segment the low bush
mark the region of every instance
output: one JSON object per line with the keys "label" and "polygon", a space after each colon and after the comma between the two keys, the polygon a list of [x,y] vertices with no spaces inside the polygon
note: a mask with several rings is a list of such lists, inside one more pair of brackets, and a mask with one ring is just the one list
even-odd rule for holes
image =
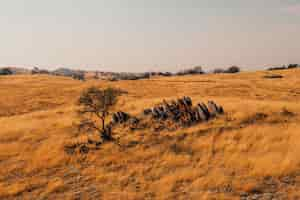
{"label": "low bush", "polygon": [[0,75],[13,75],[13,71],[9,68],[4,68],[0,69]]}

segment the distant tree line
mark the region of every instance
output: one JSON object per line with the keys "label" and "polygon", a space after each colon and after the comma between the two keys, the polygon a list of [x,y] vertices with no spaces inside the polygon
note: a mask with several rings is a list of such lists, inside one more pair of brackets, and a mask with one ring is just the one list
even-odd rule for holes
{"label": "distant tree line", "polygon": [[[148,79],[154,76],[163,76],[167,77],[172,76],[178,76],[193,75],[206,74],[206,73],[201,66],[197,66],[185,69],[174,73],[170,72],[154,72],[136,73],[122,72],[118,73],[114,72],[103,72],[95,71],[93,76],[90,76],[95,79],[101,79],[113,81],[124,80],[131,80]],[[86,75],[87,71],[79,70],[75,70],[67,68],[59,68],[52,71],[35,67],[31,70],[16,68],[7,67],[5,68],[0,68],[0,75],[28,74],[46,74],[50,75],[70,77],[76,80],[80,80],[82,81],[86,80]],[[220,73],[238,73],[242,70],[237,66],[232,66],[226,69],[220,68],[214,69],[211,73],[217,74]],[[283,70],[290,69],[299,68],[300,66],[299,64],[289,64],[284,66],[271,67],[266,70]]]}
{"label": "distant tree line", "polygon": [[40,69],[36,67],[35,67],[31,70],[31,74],[45,74],[59,76],[63,76],[70,77],[76,80],[79,80],[84,81],[85,79],[85,72],[81,70],[74,70],[66,68],[59,68],[53,71],[46,70],[44,69]]}
{"label": "distant tree line", "polygon": [[299,68],[300,66],[299,64],[288,64],[287,66],[285,65],[277,67],[272,67],[268,68],[269,71],[278,70],[283,70],[290,69]]}

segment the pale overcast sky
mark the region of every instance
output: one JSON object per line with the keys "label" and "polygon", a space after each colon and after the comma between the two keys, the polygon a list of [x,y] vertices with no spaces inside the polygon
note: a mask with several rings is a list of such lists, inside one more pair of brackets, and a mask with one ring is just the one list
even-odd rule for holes
{"label": "pale overcast sky", "polygon": [[169,0],[28,0],[0,0],[0,65],[36,65],[54,68],[58,66],[116,71],[178,70],[180,68],[197,65],[202,65],[208,69],[219,66],[227,66],[235,64],[250,69],[270,65],[277,65],[287,63],[300,63],[300,0]]}

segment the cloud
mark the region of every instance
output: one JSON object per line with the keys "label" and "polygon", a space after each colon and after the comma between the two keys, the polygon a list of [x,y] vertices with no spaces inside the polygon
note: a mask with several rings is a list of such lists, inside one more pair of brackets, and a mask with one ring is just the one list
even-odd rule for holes
{"label": "cloud", "polygon": [[284,11],[290,14],[296,15],[300,15],[300,3],[292,5],[291,5],[284,8]]}

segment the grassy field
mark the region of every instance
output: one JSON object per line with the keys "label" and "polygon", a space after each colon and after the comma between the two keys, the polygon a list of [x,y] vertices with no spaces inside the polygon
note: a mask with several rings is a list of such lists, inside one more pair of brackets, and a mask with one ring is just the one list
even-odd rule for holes
{"label": "grassy field", "polygon": [[[0,199],[184,199],[273,199],[300,199],[300,69],[272,72],[284,76],[280,79],[265,79],[265,75],[271,72],[246,72],[238,74],[227,74],[158,78],[147,80],[110,82],[91,80],[83,82],[61,77],[37,75],[15,76],[0,77]],[[76,126],[78,119],[76,102],[81,92],[91,86],[102,88],[109,86],[116,87],[129,92],[118,100],[117,109],[133,114],[137,114],[164,99],[174,99],[185,95],[191,97],[194,102],[213,100],[224,107],[225,114],[211,121],[187,128],[157,133],[147,130],[131,131],[119,129],[115,132],[125,149],[111,143],[104,144],[100,149],[91,151],[87,154],[68,155],[63,149],[66,144],[72,142],[83,142],[87,140],[87,135],[78,133]]]}

